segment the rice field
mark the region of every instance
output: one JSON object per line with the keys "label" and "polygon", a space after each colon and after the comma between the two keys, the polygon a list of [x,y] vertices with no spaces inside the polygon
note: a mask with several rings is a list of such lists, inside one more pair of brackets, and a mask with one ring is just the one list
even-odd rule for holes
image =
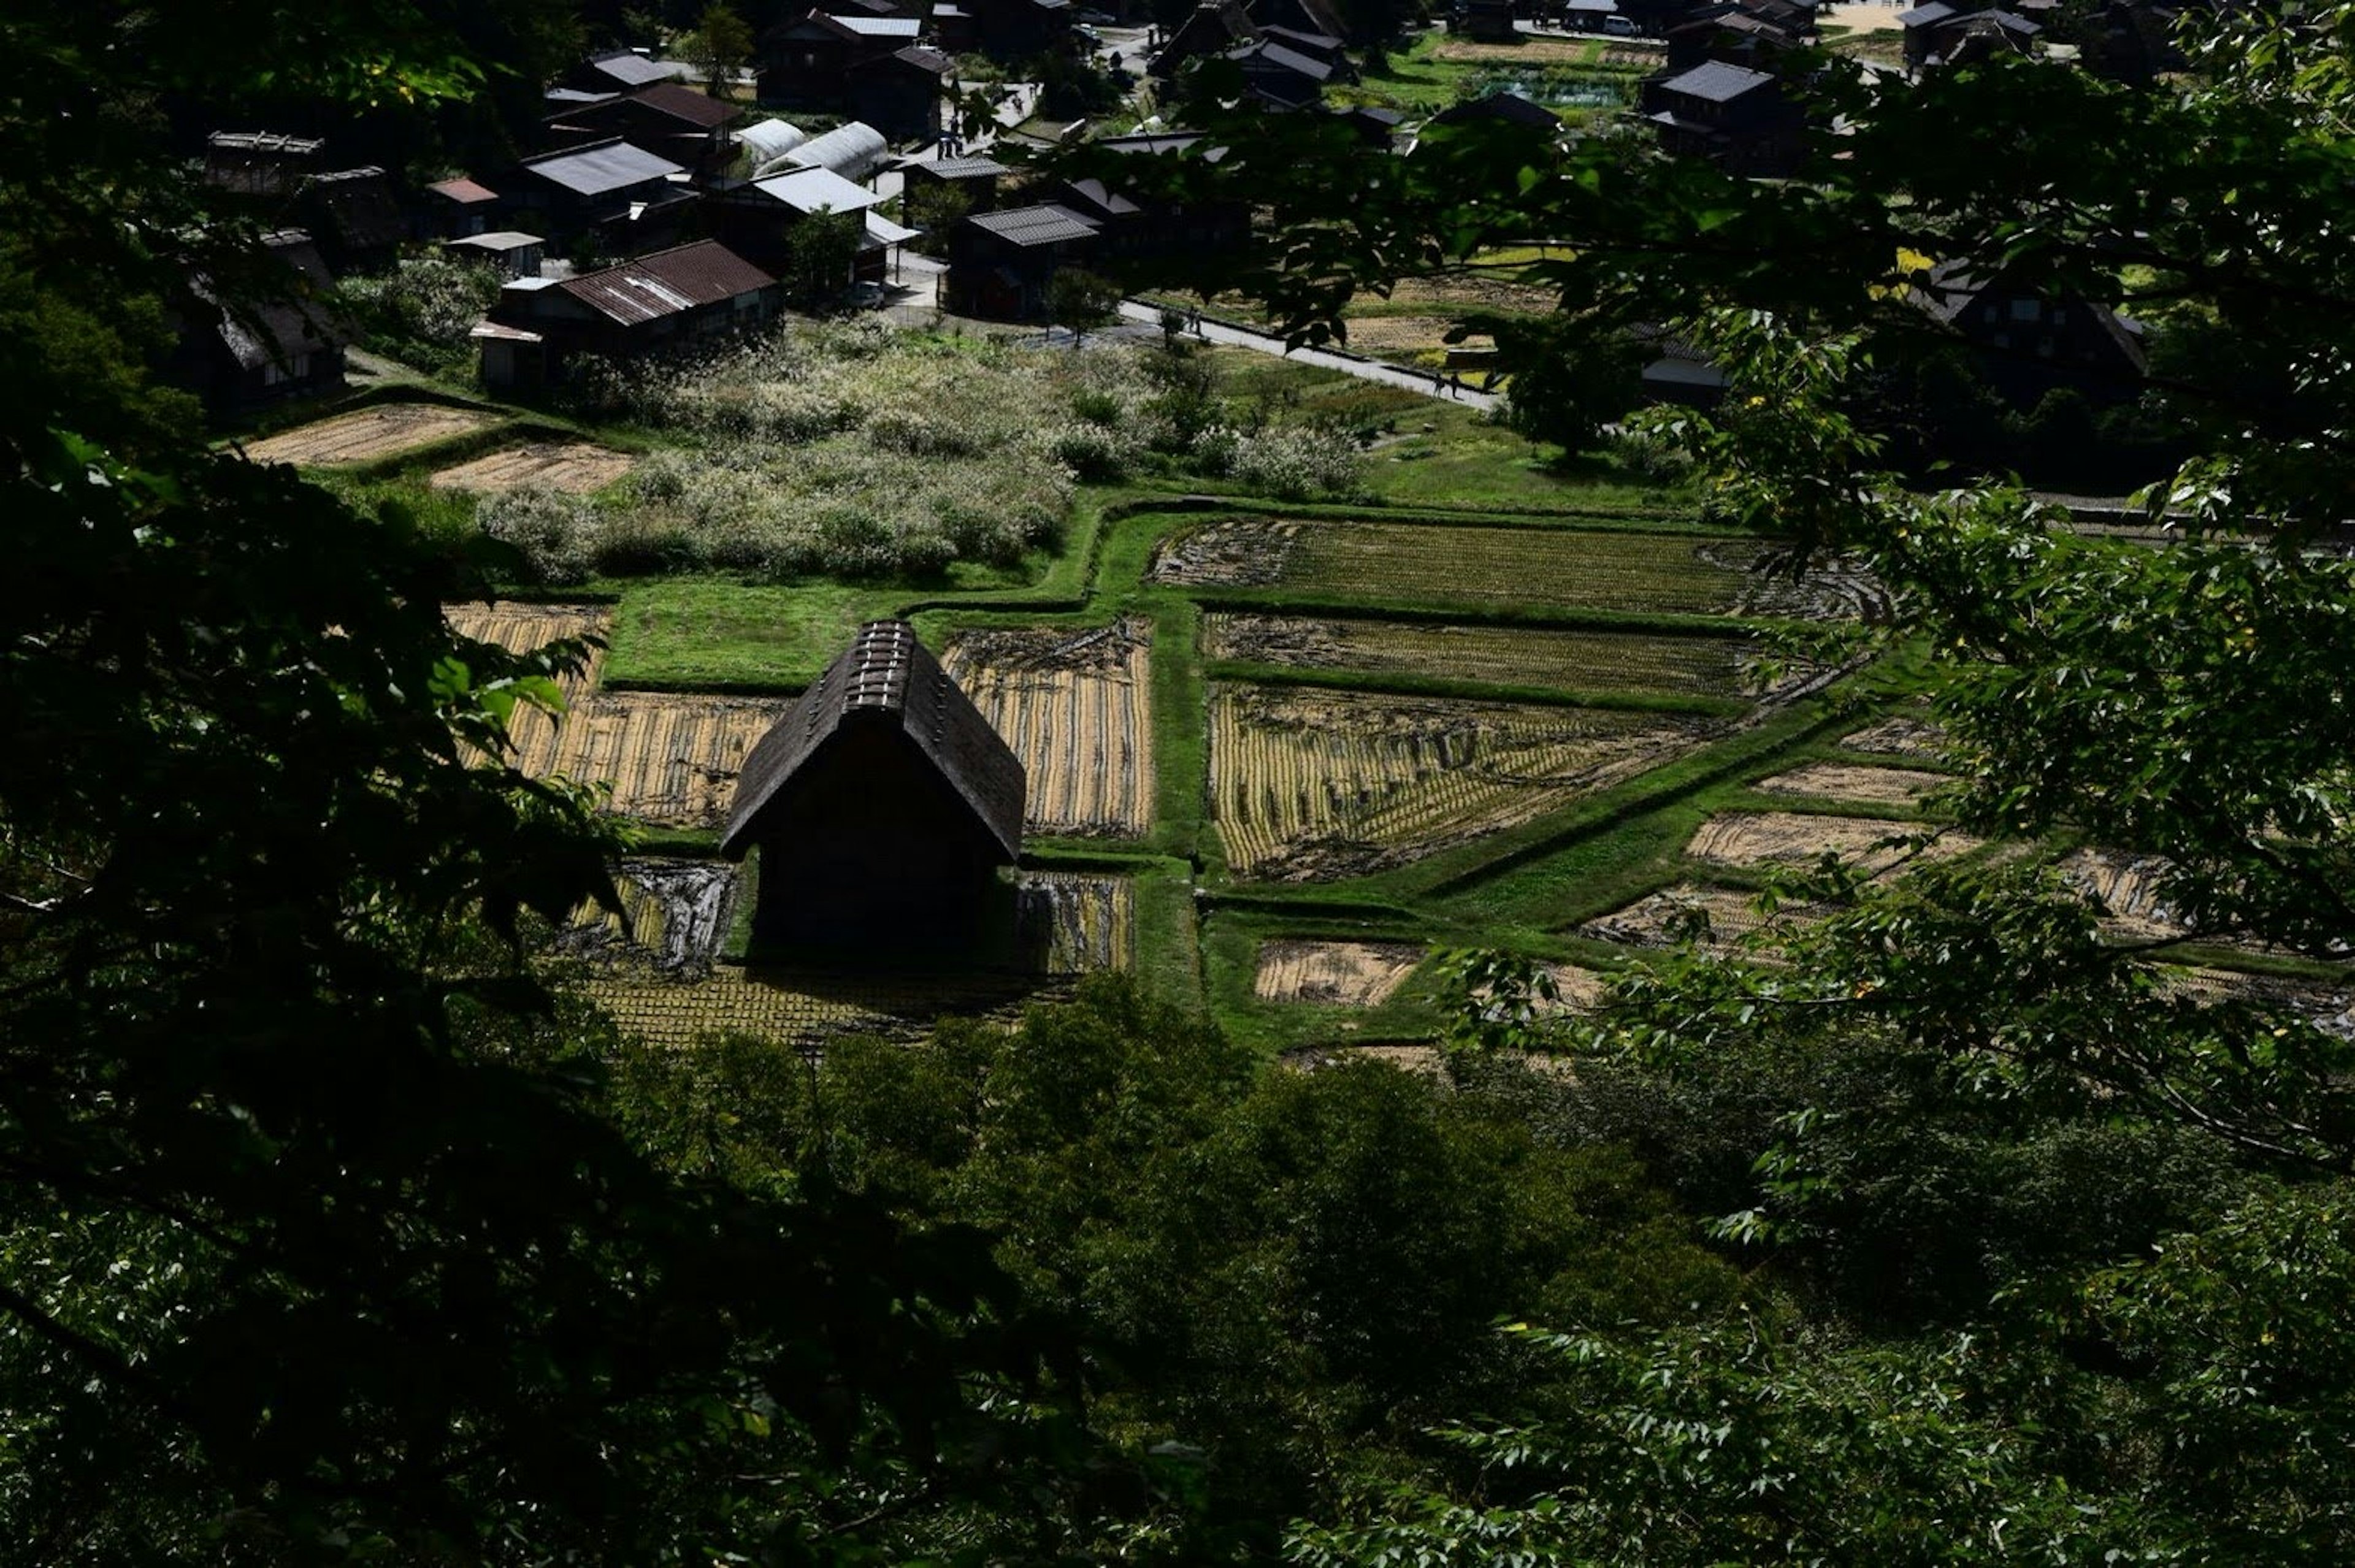
{"label": "rice field", "polygon": [[1787,932],[1821,917],[1821,911],[1800,905],[1783,904],[1771,919],[1759,914],[1753,892],[1685,881],[1648,895],[1626,906],[1584,923],[1576,929],[1579,935],[1620,945],[1661,950],[1690,938],[1711,949],[1725,949],[1767,926],[1774,934]]}
{"label": "rice field", "polygon": [[1761,792],[1911,808],[1918,806],[1929,794],[1954,782],[1946,775],[1922,770],[1814,762],[1759,781],[1755,786]]}
{"label": "rice field", "polygon": [[1227,685],[1210,690],[1209,795],[1231,868],[1238,876],[1284,880],[1327,880],[1378,870],[1520,823],[1665,762],[1704,742],[1723,727],[1701,720],[1604,710]]}
{"label": "rice field", "polygon": [[1068,836],[1142,837],[1151,828],[1153,805],[1148,624],[1125,620],[1083,632],[1052,629],[971,632],[954,637],[943,656],[943,666],[1022,761],[1028,777],[1027,827],[1035,833]]}
{"label": "rice field", "polygon": [[589,494],[628,475],[638,462],[631,455],[585,443],[541,443],[502,449],[434,473],[428,481],[433,487],[490,492],[532,487],[553,489],[572,494]]}
{"label": "rice field", "polygon": [[736,1032],[790,1045],[821,1044],[827,1040],[859,1035],[917,1041],[943,1016],[990,1018],[1011,1025],[1026,1005],[1066,995],[1068,986],[1025,976],[847,976],[821,972],[724,966],[699,979],[678,982],[639,971],[596,975],[583,987],[623,1029],[657,1045],[684,1049],[712,1036]]}
{"label": "rice field", "polygon": [[1919,759],[1935,759],[1943,754],[1946,741],[1945,732],[1938,725],[1916,717],[1900,715],[1881,720],[1842,738],[1840,745],[1847,750],[1871,754]]}
{"label": "rice field", "polygon": [[421,448],[447,438],[490,426],[500,417],[491,412],[428,403],[390,403],[363,409],[285,431],[243,447],[247,456],[256,462],[314,466],[371,461]]}
{"label": "rice field", "polygon": [[[1740,867],[1812,865],[1828,852],[1876,876],[1908,861],[1945,859],[1980,847],[1984,841],[1956,831],[1930,829],[1921,823],[1884,818],[1860,818],[1785,812],[1730,812],[1710,816],[1688,844],[1684,854],[1692,859]],[[1925,843],[1916,842],[1925,834],[1934,835]]]}
{"label": "rice field", "polygon": [[[1202,647],[1205,657],[1299,668],[1429,675],[1502,685],[1545,686],[1575,692],[1657,692],[1732,698],[1752,689],[1744,674],[1757,645],[1745,638],[1622,634],[1487,625],[1432,624],[1213,612],[1202,616]],[[1817,672],[1794,669],[1786,678],[1794,684]]]}
{"label": "rice field", "polygon": [[2085,848],[2068,854],[2056,868],[2065,881],[2087,898],[2098,901],[2109,912],[2101,924],[2105,934],[2124,941],[2153,941],[2192,935],[2192,930],[2165,901],[2159,888],[2169,863],[2160,857],[2130,855],[2110,850]]}
{"label": "rice field", "polygon": [[1227,587],[1289,586],[1395,602],[1534,605],[1640,613],[1758,614],[1840,619],[1865,613],[1875,593],[1852,567],[1812,572],[1801,581],[1756,571],[1774,557],[1775,548],[1757,540],[1549,528],[1492,528],[1228,517],[1165,539],[1149,571],[1152,581]]}
{"label": "rice field", "polygon": [[1252,990],[1259,1000],[1287,1003],[1301,1002],[1352,1008],[1370,1008],[1387,1000],[1423,958],[1424,949],[1415,944],[1277,940],[1261,944]]}
{"label": "rice field", "polygon": [[606,809],[620,816],[672,826],[714,828],[725,824],[744,757],[792,704],[785,699],[600,691],[576,705],[548,736],[533,731],[533,744],[521,755],[523,768],[538,776],[555,774],[612,785]]}
{"label": "rice field", "polygon": [[632,857],[613,868],[613,886],[623,908],[620,915],[591,903],[576,912],[572,924],[559,935],[556,950],[568,955],[611,964],[649,967],[671,976],[705,973],[717,958],[728,930],[739,885],[739,868],[727,862]]}

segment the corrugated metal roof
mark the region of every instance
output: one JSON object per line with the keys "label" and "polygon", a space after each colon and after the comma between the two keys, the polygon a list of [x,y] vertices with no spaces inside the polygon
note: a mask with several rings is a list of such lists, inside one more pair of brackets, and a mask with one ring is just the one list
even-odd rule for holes
{"label": "corrugated metal roof", "polygon": [[913,39],[921,34],[921,24],[912,18],[858,16],[837,16],[830,18],[843,28],[863,37],[880,38],[903,37]]}
{"label": "corrugated metal roof", "polygon": [[469,178],[463,176],[429,185],[426,188],[431,192],[463,205],[498,200],[498,193]]}
{"label": "corrugated metal roof", "polygon": [[973,216],[964,220],[1012,243],[1026,247],[1081,240],[1096,236],[1101,231],[1095,223],[1065,207],[1049,203]]}
{"label": "corrugated metal roof", "polygon": [[624,85],[636,86],[676,79],[679,74],[679,68],[674,65],[663,65],[632,52],[624,50],[591,58],[587,63],[589,68]]}
{"label": "corrugated metal roof", "polygon": [[754,181],[753,187],[803,214],[814,213],[822,209],[841,212],[861,211],[884,199],[879,193],[847,179],[826,168],[814,165]]}
{"label": "corrugated metal roof", "polygon": [[543,237],[519,231],[492,231],[482,234],[457,238],[445,241],[445,245],[465,247],[497,253],[544,244]]}
{"label": "corrugated metal roof", "polygon": [[686,172],[683,166],[618,140],[527,160],[521,167],[566,189],[585,196],[601,195]]}
{"label": "corrugated metal roof", "polygon": [[773,285],[774,279],[713,240],[702,240],[642,257],[558,283],[557,287],[618,324],[629,325],[724,301]]}
{"label": "corrugated metal roof", "polygon": [[720,850],[732,859],[744,855],[769,808],[789,794],[794,777],[849,725],[888,725],[900,731],[1010,860],[1019,858],[1026,779],[1018,759],[903,621],[870,623],[746,756]]}
{"label": "corrugated metal roof", "polygon": [[884,245],[900,243],[919,236],[921,230],[904,227],[872,211],[863,214],[863,223],[866,234],[869,240]]}
{"label": "corrugated metal roof", "polygon": [[1730,101],[1775,80],[1771,74],[1720,61],[1710,61],[1686,71],[1661,83],[1661,91],[1715,102]]}
{"label": "corrugated metal roof", "polygon": [[910,172],[921,171],[935,178],[945,179],[995,178],[1011,172],[1009,167],[986,157],[972,156],[907,165]]}

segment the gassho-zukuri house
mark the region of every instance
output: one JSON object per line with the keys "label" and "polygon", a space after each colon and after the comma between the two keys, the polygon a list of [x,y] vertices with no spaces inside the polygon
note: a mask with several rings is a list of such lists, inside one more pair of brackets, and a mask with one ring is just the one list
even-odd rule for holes
{"label": "gassho-zukuri house", "polygon": [[815,947],[859,950],[877,959],[967,947],[977,939],[1004,885],[996,873],[1019,859],[1026,788],[1023,764],[903,621],[872,622],[752,749],[741,773],[720,852],[734,860],[758,850],[752,944],[756,950]]}

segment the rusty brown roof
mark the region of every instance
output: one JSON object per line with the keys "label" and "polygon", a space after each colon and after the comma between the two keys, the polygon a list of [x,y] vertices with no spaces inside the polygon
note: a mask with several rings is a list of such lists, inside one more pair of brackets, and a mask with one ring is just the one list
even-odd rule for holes
{"label": "rusty brown roof", "polygon": [[741,773],[720,853],[740,859],[752,844],[755,831],[794,780],[847,726],[888,725],[899,730],[951,789],[1010,862],[1019,857],[1027,784],[1020,761],[903,621],[878,621],[863,626],[850,647],[834,661],[750,753]]}
{"label": "rusty brown roof", "polygon": [[775,279],[714,240],[700,240],[634,259],[555,285],[613,321],[627,325],[719,303],[773,285]]}
{"label": "rusty brown roof", "polygon": [[664,81],[627,93],[626,101],[645,105],[672,118],[706,129],[717,128],[738,117],[740,107],[674,81]]}

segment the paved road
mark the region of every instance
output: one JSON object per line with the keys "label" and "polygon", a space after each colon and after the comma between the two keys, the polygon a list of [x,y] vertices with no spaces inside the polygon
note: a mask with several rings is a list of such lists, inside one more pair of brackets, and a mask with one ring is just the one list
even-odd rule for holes
{"label": "paved road", "polygon": [[[1451,386],[1431,374],[1359,357],[1348,353],[1316,347],[1287,348],[1282,338],[1258,330],[1203,319],[1194,333],[1203,341],[1241,347],[1343,373],[1444,400],[1484,410],[1495,410],[1501,400],[1497,396],[1469,388]],[[1135,301],[1124,301],[1120,306],[1123,321],[1159,326],[1162,311],[1156,306]]]}

